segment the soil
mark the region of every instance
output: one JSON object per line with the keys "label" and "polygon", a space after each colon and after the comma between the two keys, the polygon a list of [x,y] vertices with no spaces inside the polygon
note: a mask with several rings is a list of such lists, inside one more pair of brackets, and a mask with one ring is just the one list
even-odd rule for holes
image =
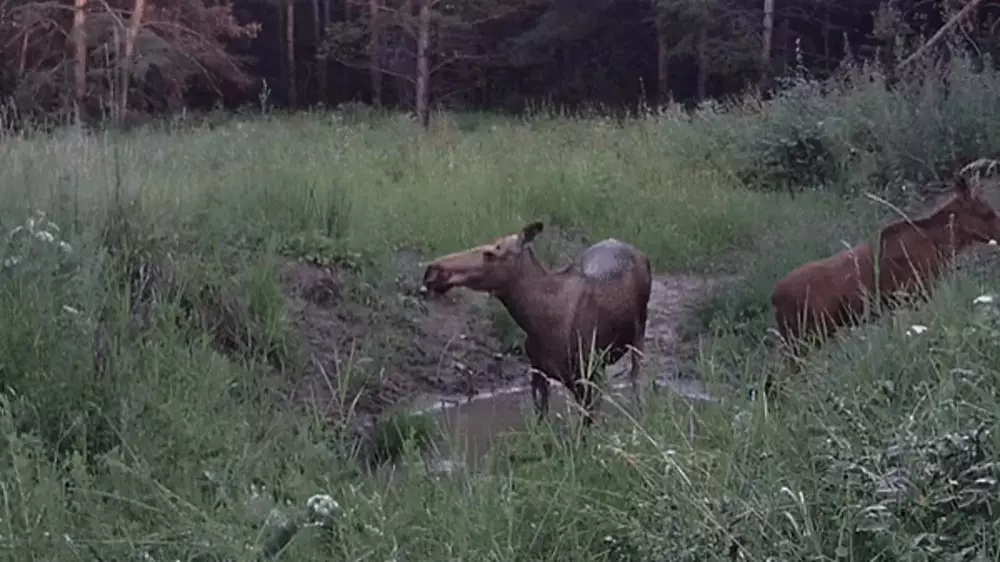
{"label": "soil", "polygon": [[[495,391],[526,381],[528,367],[525,358],[499,352],[503,346],[489,318],[488,296],[463,289],[452,290],[444,296],[422,297],[417,293],[414,281],[400,281],[395,302],[383,303],[378,310],[358,296],[358,282],[340,270],[317,267],[304,262],[288,261],[282,265],[281,279],[293,325],[302,334],[304,373],[297,377],[294,394],[299,400],[311,399],[333,417],[360,396],[353,407],[356,413],[374,414],[417,397],[430,395],[456,397]],[[645,373],[652,371],[658,380],[690,376],[688,366],[695,350],[691,337],[696,305],[715,284],[715,280],[697,276],[658,274],[654,279],[647,330]],[[613,376],[625,376],[628,358],[612,369]],[[355,382],[342,383],[348,373],[361,371]]]}

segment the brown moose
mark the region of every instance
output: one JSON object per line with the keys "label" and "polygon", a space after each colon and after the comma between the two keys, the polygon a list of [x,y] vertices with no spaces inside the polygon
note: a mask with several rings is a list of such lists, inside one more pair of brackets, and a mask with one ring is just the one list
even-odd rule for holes
{"label": "brown moose", "polygon": [[584,424],[590,426],[599,406],[599,392],[591,382],[583,380],[591,349],[602,354],[590,363],[600,369],[619,360],[631,348],[631,385],[634,392],[638,392],[638,372],[643,346],[652,281],[651,266],[647,255],[630,245],[613,239],[607,239],[587,248],[571,264],[552,272],[537,259],[531,243],[543,229],[543,222],[532,222],[517,233],[499,238],[492,243],[437,258],[426,266],[423,283],[428,290],[441,293],[458,286],[489,293],[499,300],[526,334],[525,350],[532,367],[531,387],[535,411],[542,420],[548,413],[549,393],[548,377],[561,381],[584,410]]}
{"label": "brown moose", "polygon": [[[778,329],[788,353],[799,355],[805,342],[819,344],[843,326],[863,321],[866,310],[876,315],[882,309],[891,309],[907,298],[919,302],[928,299],[934,284],[958,253],[970,246],[1000,239],[1000,217],[983,195],[981,185],[958,174],[953,180],[953,192],[943,204],[925,218],[897,221],[880,231],[878,268],[871,243],[865,243],[827,258],[807,263],[794,270],[776,284],[771,298]],[[795,358],[789,357],[793,370],[797,370]]]}

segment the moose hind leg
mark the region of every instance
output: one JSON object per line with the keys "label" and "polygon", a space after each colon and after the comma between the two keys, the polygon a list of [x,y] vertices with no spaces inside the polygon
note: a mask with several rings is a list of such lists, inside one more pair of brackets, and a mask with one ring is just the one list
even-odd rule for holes
{"label": "moose hind leg", "polygon": [[534,407],[539,421],[543,421],[547,416],[549,408],[549,383],[545,374],[537,369],[533,368],[531,372],[531,388]]}
{"label": "moose hind leg", "polygon": [[601,390],[596,381],[582,379],[578,379],[572,387],[574,396],[581,407],[583,411],[583,423],[585,427],[592,426],[595,421],[600,408],[601,394]]}
{"label": "moose hind leg", "polygon": [[640,326],[635,338],[630,347],[629,352],[631,363],[629,374],[631,388],[637,404],[641,407],[643,402],[640,390],[639,377],[642,357],[644,353],[644,326]]}

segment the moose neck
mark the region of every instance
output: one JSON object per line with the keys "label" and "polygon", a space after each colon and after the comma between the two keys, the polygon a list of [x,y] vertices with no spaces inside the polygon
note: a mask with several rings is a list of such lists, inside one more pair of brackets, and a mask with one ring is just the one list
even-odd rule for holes
{"label": "moose neck", "polygon": [[537,260],[533,252],[529,249],[521,260],[519,270],[508,285],[494,294],[507,310],[516,323],[531,337],[542,332],[555,330],[559,316],[559,304],[557,296],[559,279]]}
{"label": "moose neck", "polygon": [[[950,213],[942,211],[928,217],[910,222],[905,222],[894,225],[884,232],[882,254],[890,260],[909,260],[923,256],[923,260],[928,260],[938,267],[950,263],[953,257],[974,242],[951,222]],[[932,252],[920,252],[918,249],[929,244],[934,247]]]}

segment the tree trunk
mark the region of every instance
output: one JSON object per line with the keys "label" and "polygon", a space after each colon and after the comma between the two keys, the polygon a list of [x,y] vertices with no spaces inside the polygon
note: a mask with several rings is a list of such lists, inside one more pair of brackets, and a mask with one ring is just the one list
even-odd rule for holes
{"label": "tree trunk", "polygon": [[775,34],[775,41],[772,46],[774,54],[770,68],[772,72],[772,76],[776,75],[788,75],[791,63],[791,58],[794,53],[792,48],[790,48],[792,35],[790,25],[787,18],[782,20]]}
{"label": "tree trunk", "polygon": [[122,59],[119,68],[120,76],[118,109],[116,119],[119,125],[123,124],[127,115],[128,105],[128,95],[131,76],[131,72],[136,40],[139,34],[146,4],[146,0],[134,0],[133,8],[126,33]]}
{"label": "tree trunk", "polygon": [[33,11],[27,11],[26,21],[21,38],[21,44],[19,49],[18,64],[18,76],[23,77],[26,72],[31,31],[34,25],[34,15]]}
{"label": "tree trunk", "polygon": [[669,39],[665,29],[665,23],[660,20],[664,17],[660,14],[657,14],[657,24],[656,28],[657,34],[657,98],[661,106],[669,103],[670,99],[668,66],[670,55]]}
{"label": "tree trunk", "polygon": [[76,120],[79,124],[84,118],[84,107],[87,85],[87,40],[85,28],[86,20],[86,8],[87,0],[74,0],[74,9],[72,33],[74,48],[74,111]]}
{"label": "tree trunk", "polygon": [[370,75],[372,95],[372,105],[379,108],[382,104],[383,76],[381,71],[383,60],[381,30],[380,0],[369,0],[370,22],[370,34],[369,55],[371,63],[370,68]]}
{"label": "tree trunk", "polygon": [[764,8],[763,29],[761,59],[761,82],[760,86],[762,90],[770,89],[772,72],[771,63],[772,40],[774,23],[774,0],[764,0]]}
{"label": "tree trunk", "polygon": [[832,59],[830,51],[830,36],[832,28],[830,17],[829,4],[824,4],[824,11],[823,22],[821,32],[822,35],[824,64],[828,64]]}
{"label": "tree trunk", "polygon": [[698,66],[697,89],[697,96],[699,103],[703,101],[707,98],[707,84],[709,73],[708,40],[707,26],[703,24],[698,31],[697,48]]}
{"label": "tree trunk", "polygon": [[294,4],[295,0],[285,0],[285,37],[286,73],[288,104],[290,108],[294,108],[297,104],[297,89],[296,78],[297,80],[295,49],[295,15]]}
{"label": "tree trunk", "polygon": [[[329,61],[325,56],[317,61],[318,67],[318,98],[321,103],[327,104],[327,91],[329,87],[328,68],[329,70]],[[331,18],[330,12],[331,4],[330,0],[323,0],[321,8],[319,4],[319,0],[315,0],[315,4],[317,12],[322,9],[321,18],[319,17],[318,31],[316,39],[318,44],[325,40],[326,30],[330,22]]]}
{"label": "tree trunk", "polygon": [[943,38],[948,31],[964,18],[970,14],[980,4],[982,0],[969,0],[966,5],[947,22],[937,30],[937,32],[906,59],[896,66],[896,70],[900,70],[921,57],[939,41]]}
{"label": "tree trunk", "polygon": [[313,32],[313,45],[316,53],[313,58],[313,64],[316,72],[314,74],[315,78],[314,91],[312,96],[315,101],[324,102],[325,87],[324,78],[322,70],[324,60],[319,55],[319,49],[323,40],[323,31],[325,27],[322,20],[322,16],[320,0],[312,0]]}
{"label": "tree trunk", "polygon": [[417,117],[423,129],[427,129],[429,125],[429,103],[430,65],[429,61],[430,51],[431,5],[431,0],[421,0],[419,9],[417,43],[416,78],[415,106]]}

